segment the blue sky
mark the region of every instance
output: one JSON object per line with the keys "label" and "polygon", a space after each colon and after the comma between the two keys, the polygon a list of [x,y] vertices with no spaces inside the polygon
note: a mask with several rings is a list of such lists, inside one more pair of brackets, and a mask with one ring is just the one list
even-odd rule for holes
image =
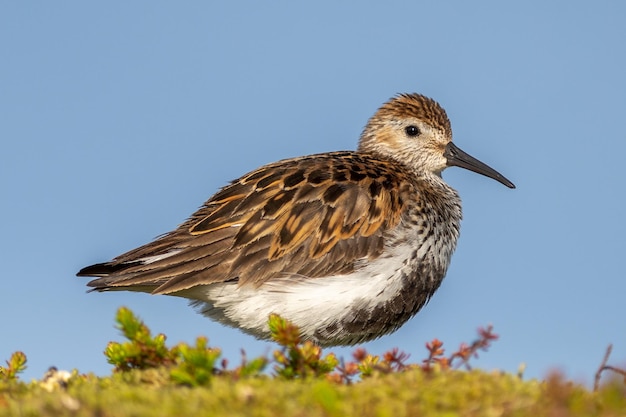
{"label": "blue sky", "polygon": [[[19,349],[28,355],[27,379],[40,377],[50,365],[105,375],[111,370],[102,353],[108,341],[122,339],[112,324],[117,307],[127,305],[173,344],[205,335],[236,363],[240,347],[252,355],[268,353],[274,346],[203,318],[178,298],[126,293],[85,293],[87,280],[73,277],[82,266],[107,260],[176,227],[222,185],[259,166],[282,158],[333,150],[354,149],[362,127],[380,104],[399,92],[419,92],[435,98],[448,110],[457,146],[502,172],[518,186],[516,190],[457,167],[444,171],[444,178],[459,191],[465,207],[461,238],[444,283],[427,307],[397,332],[364,346],[374,354],[398,346],[420,361],[425,355],[424,343],[438,337],[449,350],[474,337],[476,328],[492,323],[501,338],[475,364],[483,368],[513,371],[526,362],[528,377],[541,377],[555,367],[589,384],[608,343],[614,343],[613,364],[626,364],[624,249],[626,245],[624,179],[626,96],[626,3],[619,1],[587,2],[401,2],[229,3],[147,1],[106,3],[68,2],[5,2],[0,5],[0,190],[0,254],[2,262],[0,362]],[[331,349],[346,358],[352,349]]]}

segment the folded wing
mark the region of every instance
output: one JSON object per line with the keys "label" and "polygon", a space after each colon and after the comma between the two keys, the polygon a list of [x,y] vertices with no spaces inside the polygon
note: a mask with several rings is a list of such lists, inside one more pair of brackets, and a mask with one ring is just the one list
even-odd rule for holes
{"label": "folded wing", "polygon": [[286,160],[265,166],[240,178],[218,192],[184,223],[175,230],[148,244],[119,256],[110,262],[83,268],[78,276],[100,276],[88,284],[96,290],[121,289],[167,294],[202,285],[235,280],[241,285],[259,285],[273,278],[292,275],[313,278],[349,273],[365,261],[377,258],[381,253],[389,233],[400,221],[404,202],[403,193],[409,192],[410,185],[402,168],[392,163],[371,163],[373,158],[351,152],[338,152]]}

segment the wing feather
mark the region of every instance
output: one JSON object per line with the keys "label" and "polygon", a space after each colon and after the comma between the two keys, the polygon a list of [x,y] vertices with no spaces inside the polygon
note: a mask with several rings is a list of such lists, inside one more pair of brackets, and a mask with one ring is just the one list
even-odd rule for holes
{"label": "wing feather", "polygon": [[177,229],[153,242],[119,256],[109,263],[112,273],[89,283],[97,289],[124,287],[150,288],[154,293],[172,293],[196,286],[237,279],[240,284],[260,285],[267,280],[281,276],[305,276],[313,278],[346,273],[355,269],[365,260],[372,260],[379,256],[392,229],[399,224],[406,199],[400,195],[414,189],[404,168],[397,164],[354,152],[338,152],[282,161],[263,167],[240,178],[218,192]]}

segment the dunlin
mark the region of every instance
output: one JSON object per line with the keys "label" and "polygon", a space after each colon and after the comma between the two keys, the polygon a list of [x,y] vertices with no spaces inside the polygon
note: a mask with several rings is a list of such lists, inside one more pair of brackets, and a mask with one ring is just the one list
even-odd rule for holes
{"label": "dunlin", "polygon": [[324,346],[350,345],[370,340],[395,331],[421,309],[441,284],[457,242],[462,214],[459,196],[441,177],[441,172],[448,166],[459,166],[495,179],[510,188],[515,186],[495,170],[462,151],[453,144],[450,122],[443,108],[434,100],[418,94],[401,94],[386,102],[368,122],[360,138],[358,150],[324,153],[284,160],[264,166],[243,176],[220,190],[178,228],[145,245],[121,255],[111,261],[86,267],[77,275],[98,277],[87,284],[97,291],[124,290],[180,296],[190,299],[202,314],[260,338],[268,338],[267,318],[272,313],[277,313],[300,327],[303,336]]}

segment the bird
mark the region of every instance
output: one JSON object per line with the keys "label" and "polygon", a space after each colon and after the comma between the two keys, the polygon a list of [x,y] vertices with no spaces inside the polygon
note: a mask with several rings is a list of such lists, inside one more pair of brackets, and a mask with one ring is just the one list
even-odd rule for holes
{"label": "bird", "polygon": [[93,292],[124,290],[184,297],[203,315],[261,339],[270,339],[268,317],[275,313],[298,326],[303,340],[310,340],[320,346],[349,346],[369,341],[394,332],[422,309],[442,283],[458,241],[462,216],[460,196],[442,178],[442,170],[452,166],[462,167],[491,178],[512,189],[516,186],[495,170],[461,150],[452,141],[451,123],[444,109],[434,100],[416,92],[395,95],[382,105],[367,122],[355,151],[336,151],[286,159],[263,166],[240,177],[222,188],[176,229],[106,262],[82,268],[76,275],[96,278],[87,283]]}

